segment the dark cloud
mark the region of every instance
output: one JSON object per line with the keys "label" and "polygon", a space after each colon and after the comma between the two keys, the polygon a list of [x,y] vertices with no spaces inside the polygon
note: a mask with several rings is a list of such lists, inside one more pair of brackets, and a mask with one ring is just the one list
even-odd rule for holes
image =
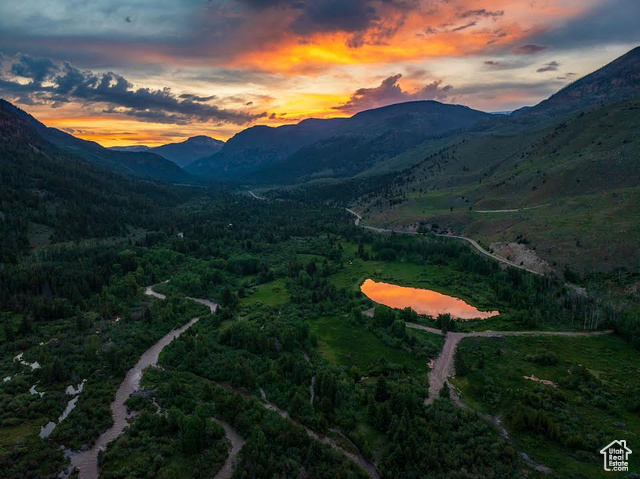
{"label": "dark cloud", "polygon": [[497,60],[487,60],[483,62],[486,68],[486,69],[498,71],[509,70],[513,70],[525,67],[530,63],[516,59],[510,59],[509,61]]}
{"label": "dark cloud", "polygon": [[572,78],[577,75],[576,74],[572,72],[568,72],[561,76],[555,77],[559,80],[564,80]]}
{"label": "dark cloud", "polygon": [[292,7],[299,3],[292,0],[238,0],[239,2],[257,10],[261,10],[274,7],[288,6]]}
{"label": "dark cloud", "polygon": [[556,92],[564,83],[554,80],[544,80],[526,83],[515,81],[502,80],[504,81],[480,83],[474,83],[462,86],[456,87],[455,91],[458,96],[457,100],[461,98],[479,97],[485,99],[498,98],[506,92],[519,92],[523,97],[542,98],[547,97]]}
{"label": "dark cloud", "polygon": [[477,21],[472,21],[468,23],[451,29],[450,31],[454,32],[464,30],[474,26],[477,24]]}
{"label": "dark cloud", "polygon": [[356,90],[347,102],[333,108],[348,113],[354,113],[365,110],[391,104],[415,100],[445,100],[448,96],[448,92],[453,88],[451,85],[441,86],[442,80],[436,80],[413,92],[404,91],[398,82],[403,75],[397,74],[384,79],[378,87],[370,88],[363,88]]}
{"label": "dark cloud", "polygon": [[122,76],[112,72],[96,73],[89,71],[82,71],[66,62],[61,68],[47,59],[38,59],[20,54],[11,65],[10,72],[15,75],[32,80],[27,85],[5,75],[0,76],[0,93],[19,98],[20,103],[27,104],[41,103],[54,106],[76,101],[88,106],[105,105],[104,112],[124,114],[152,122],[173,123],[188,123],[192,121],[244,124],[266,115],[256,114],[222,108],[209,103],[215,96],[205,97],[189,94],[176,95],[168,88],[159,89],[136,88]]}
{"label": "dark cloud", "polygon": [[640,43],[640,30],[638,22],[640,18],[640,2],[636,0],[604,0],[581,14],[571,18],[558,27],[537,32],[530,37],[530,41],[552,46],[556,49],[582,49],[594,46],[601,47],[606,45],[619,44],[631,45]]}
{"label": "dark cloud", "polygon": [[404,78],[416,81],[422,81],[433,76],[428,70],[418,67],[408,66],[404,75],[403,76]]}
{"label": "dark cloud", "polygon": [[521,45],[513,48],[512,53],[519,55],[529,55],[538,53],[543,51],[548,48],[545,46],[534,44],[527,44]]}
{"label": "dark cloud", "polygon": [[216,95],[206,96],[202,96],[191,94],[182,94],[178,97],[181,99],[185,99],[193,101],[202,102],[207,102],[216,99]]}
{"label": "dark cloud", "polygon": [[403,25],[407,14],[419,6],[421,0],[266,0],[240,0],[240,3],[246,5],[251,9],[263,12],[267,10],[277,9],[282,17],[289,17],[290,21],[287,26],[288,30],[302,37],[317,33],[334,32],[344,32],[352,34],[347,40],[347,45],[353,48],[357,48],[367,43],[379,43],[390,37]]}
{"label": "dark cloud", "polygon": [[361,31],[367,28],[374,22],[380,20],[373,2],[365,0],[322,0],[309,3],[292,25],[292,29],[295,33],[303,35],[319,32],[332,31],[339,31],[352,32]]}
{"label": "dark cloud", "polygon": [[557,61],[552,61],[545,64],[541,67],[536,70],[536,72],[540,73],[552,71],[557,71],[560,65]]}
{"label": "dark cloud", "polygon": [[54,63],[50,59],[44,58],[36,58],[23,54],[19,54],[17,62],[11,65],[11,73],[17,76],[30,79],[35,84],[39,84],[56,68]]}
{"label": "dark cloud", "polygon": [[504,16],[504,11],[500,10],[501,11],[492,11],[484,9],[468,10],[463,12],[458,16],[461,18],[477,17],[492,18],[496,18]]}

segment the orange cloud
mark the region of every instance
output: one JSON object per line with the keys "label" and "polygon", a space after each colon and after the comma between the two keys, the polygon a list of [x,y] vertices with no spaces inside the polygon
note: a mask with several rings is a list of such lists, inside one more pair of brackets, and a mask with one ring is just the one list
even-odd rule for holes
{"label": "orange cloud", "polygon": [[388,23],[398,25],[382,38],[379,25],[375,24],[370,29],[358,33],[354,42],[354,32],[338,31],[314,33],[303,37],[292,32],[282,32],[263,48],[256,48],[241,52],[225,63],[232,67],[248,67],[289,74],[311,74],[335,66],[376,64],[396,62],[416,62],[435,57],[452,56],[467,56],[495,50],[499,47],[517,44],[533,33],[545,28],[546,23],[577,15],[585,9],[587,2],[568,0],[555,5],[538,5],[533,2],[459,0],[440,4],[437,8],[429,9],[423,7],[403,13],[404,17],[393,19]]}

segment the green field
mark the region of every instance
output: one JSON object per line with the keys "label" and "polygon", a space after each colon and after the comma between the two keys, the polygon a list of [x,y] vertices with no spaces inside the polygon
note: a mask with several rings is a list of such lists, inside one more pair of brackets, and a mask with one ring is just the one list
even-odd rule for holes
{"label": "green field", "polygon": [[255,305],[259,303],[270,306],[275,306],[284,304],[289,301],[289,294],[287,290],[286,285],[283,279],[278,279],[256,286],[254,292],[241,300],[241,304],[249,306]]}
{"label": "green field", "polygon": [[[538,338],[466,339],[460,344],[458,353],[469,372],[452,380],[460,390],[463,401],[484,412],[500,417],[519,448],[566,477],[604,477],[599,450],[615,439],[626,439],[632,450],[640,444],[640,424],[638,396],[640,389],[640,357],[634,349],[616,335],[588,338]],[[532,375],[539,379],[552,381],[556,386],[538,383],[524,378]],[[631,472],[640,470],[640,459],[631,456]]]}
{"label": "green field", "polygon": [[[364,374],[382,357],[390,363],[409,366],[415,369],[418,374],[425,374],[428,370],[428,358],[418,359],[409,352],[387,346],[384,342],[362,326],[351,324],[346,317],[327,317],[319,319],[310,322],[311,329],[319,338],[319,350],[328,361],[336,365],[349,367],[354,366]],[[435,342],[441,339],[433,335],[429,335]]]}

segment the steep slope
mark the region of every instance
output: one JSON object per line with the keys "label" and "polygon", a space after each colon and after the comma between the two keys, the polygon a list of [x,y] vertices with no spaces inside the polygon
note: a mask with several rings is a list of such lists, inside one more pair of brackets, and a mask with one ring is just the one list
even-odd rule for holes
{"label": "steep slope", "polygon": [[359,113],[348,119],[306,120],[298,124],[274,128],[259,126],[244,131],[230,139],[218,154],[197,161],[188,168],[190,172],[220,179],[245,177],[254,181],[285,183],[320,176],[346,176],[354,174],[377,162],[399,153],[429,138],[435,137],[493,119],[491,115],[459,105],[448,105],[433,101],[418,101],[393,105]]}
{"label": "steep slope", "polygon": [[0,103],[0,238],[0,262],[13,262],[20,255],[29,251],[30,247],[54,242],[116,235],[126,231],[129,226],[152,227],[161,213],[162,207],[174,205],[181,201],[181,193],[144,181],[133,180],[94,165],[83,159],[72,155],[44,140],[32,123],[25,116],[7,103]]}
{"label": "steep slope", "polygon": [[345,126],[350,134],[332,137],[302,148],[284,160],[252,175],[253,180],[271,183],[293,183],[321,177],[344,177],[353,176],[371,167],[414,147],[428,139],[432,139],[493,119],[490,115],[458,105],[448,105],[429,101],[404,103],[360,113],[351,118]]}
{"label": "steep slope", "polygon": [[158,155],[147,152],[113,151],[103,147],[97,143],[77,138],[60,130],[47,127],[33,117],[10,103],[0,99],[0,106],[5,110],[12,110],[14,115],[21,116],[23,120],[31,125],[43,139],[65,150],[70,153],[81,157],[91,162],[122,174],[155,180],[170,181],[185,181],[190,178],[183,170],[170,161]]}
{"label": "steep slope", "polygon": [[512,114],[515,118],[525,121],[544,121],[551,118],[557,118],[569,114],[622,99],[636,97],[640,92],[640,47],[636,47],[624,55],[594,72],[574,82],[534,107],[519,109]]}
{"label": "steep slope", "polygon": [[[534,107],[448,135],[427,139],[418,145],[378,163],[347,180],[313,181],[286,190],[282,195],[328,201],[340,201],[353,206],[373,225],[456,233],[471,236],[488,246],[494,243],[524,243],[561,273],[566,266],[582,271],[609,270],[619,267],[640,267],[640,144],[640,134],[637,127],[640,123],[640,49],[636,48],[608,65],[576,82]],[[343,168],[348,168],[355,155],[344,145]]]}

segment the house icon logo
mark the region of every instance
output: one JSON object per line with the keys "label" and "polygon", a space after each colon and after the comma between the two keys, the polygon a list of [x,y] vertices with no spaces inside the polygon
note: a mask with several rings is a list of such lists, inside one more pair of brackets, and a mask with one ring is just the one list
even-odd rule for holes
{"label": "house icon logo", "polygon": [[632,453],[631,449],[627,447],[626,440],[615,440],[603,448],[600,452],[604,457],[604,470],[612,472],[625,472],[629,470],[628,457]]}

